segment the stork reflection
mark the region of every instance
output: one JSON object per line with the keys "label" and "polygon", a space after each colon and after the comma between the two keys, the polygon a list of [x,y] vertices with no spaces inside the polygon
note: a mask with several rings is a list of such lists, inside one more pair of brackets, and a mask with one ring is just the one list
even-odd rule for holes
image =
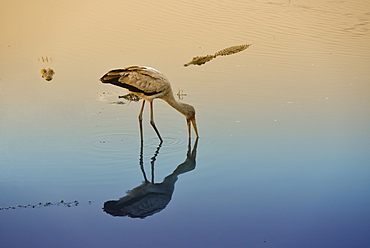
{"label": "stork reflection", "polygon": [[198,142],[198,138],[194,142],[193,150],[191,150],[191,141],[189,140],[186,158],[184,162],[177,166],[177,168],[169,175],[164,178],[163,182],[159,183],[154,183],[154,163],[161,147],[161,143],[157,148],[151,160],[151,181],[149,181],[144,169],[143,154],[143,146],[141,146],[140,153],[140,168],[143,174],[144,180],[141,185],[138,186],[133,189],[126,192],[126,195],[118,200],[105,201],[103,210],[107,213],[114,216],[127,216],[133,218],[145,218],[161,211],[166,207],[171,200],[174,189],[174,187],[179,175],[195,169],[196,163],[196,154]]}

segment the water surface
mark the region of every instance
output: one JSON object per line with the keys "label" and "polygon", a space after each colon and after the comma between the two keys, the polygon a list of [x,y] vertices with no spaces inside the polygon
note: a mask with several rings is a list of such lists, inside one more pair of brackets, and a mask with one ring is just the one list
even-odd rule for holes
{"label": "water surface", "polygon": [[[285,0],[173,2],[159,1],[106,1],[102,3],[59,1],[40,2],[8,1],[1,7],[0,70],[0,164],[0,247],[188,247],[369,247],[369,210],[370,86],[370,4],[366,1],[291,1]],[[130,65],[147,65],[162,71],[171,81],[174,92],[181,90],[186,93],[182,101],[195,105],[200,136],[197,146],[196,164],[193,169],[178,175],[171,198],[165,208],[145,218],[115,217],[103,211],[104,202],[118,199],[142,183],[145,174],[150,182],[160,183],[186,160],[188,149],[186,123],[182,116],[161,100],[155,100],[155,121],[164,141],[158,153],[158,140],[149,123],[148,107],[144,115],[145,141],[141,151],[137,118],[141,102],[119,102],[126,91],[117,87],[102,84],[97,80],[109,70]],[[182,66],[193,57],[211,54],[228,46],[253,44],[250,48],[237,54],[217,58],[201,66]],[[50,67],[55,71],[52,81],[46,81],[39,72]]]}

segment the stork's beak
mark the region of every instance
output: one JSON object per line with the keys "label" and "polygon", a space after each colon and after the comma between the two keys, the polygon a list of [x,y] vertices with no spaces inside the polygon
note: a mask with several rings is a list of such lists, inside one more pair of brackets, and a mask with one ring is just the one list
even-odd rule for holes
{"label": "stork's beak", "polygon": [[188,133],[189,139],[191,136],[191,122],[192,124],[197,138],[198,136],[199,138],[197,127],[196,120],[194,116],[193,118],[189,119],[187,119]]}
{"label": "stork's beak", "polygon": [[195,117],[191,120],[192,122],[192,123],[197,139],[199,137],[197,127],[196,121]]}

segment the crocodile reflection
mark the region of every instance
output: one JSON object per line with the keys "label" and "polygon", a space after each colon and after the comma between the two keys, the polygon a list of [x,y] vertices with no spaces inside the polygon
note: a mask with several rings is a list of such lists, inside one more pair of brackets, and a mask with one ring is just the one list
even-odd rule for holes
{"label": "crocodile reflection", "polygon": [[151,181],[148,180],[143,165],[143,148],[141,145],[140,156],[140,167],[143,174],[144,180],[142,184],[135,188],[126,192],[127,195],[117,200],[111,200],[104,203],[103,210],[107,213],[114,216],[127,216],[133,218],[145,218],[161,211],[167,206],[171,199],[174,189],[174,187],[179,175],[195,169],[196,163],[196,154],[198,142],[198,137],[194,144],[193,150],[191,150],[191,141],[189,140],[186,160],[182,163],[169,175],[164,178],[163,182],[159,183],[154,183],[154,163],[161,147],[161,145],[159,145],[154,155],[151,159],[151,164],[152,176]]}

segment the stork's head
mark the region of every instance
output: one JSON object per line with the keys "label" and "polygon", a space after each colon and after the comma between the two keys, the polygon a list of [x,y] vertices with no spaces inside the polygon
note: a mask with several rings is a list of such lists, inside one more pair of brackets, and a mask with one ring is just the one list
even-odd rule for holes
{"label": "stork's head", "polygon": [[192,124],[197,138],[198,137],[199,137],[197,129],[196,119],[195,116],[195,108],[192,106],[188,104],[185,104],[186,106],[185,110],[183,114],[185,115],[187,122],[188,130],[188,134],[190,138],[191,136],[191,124]]}

